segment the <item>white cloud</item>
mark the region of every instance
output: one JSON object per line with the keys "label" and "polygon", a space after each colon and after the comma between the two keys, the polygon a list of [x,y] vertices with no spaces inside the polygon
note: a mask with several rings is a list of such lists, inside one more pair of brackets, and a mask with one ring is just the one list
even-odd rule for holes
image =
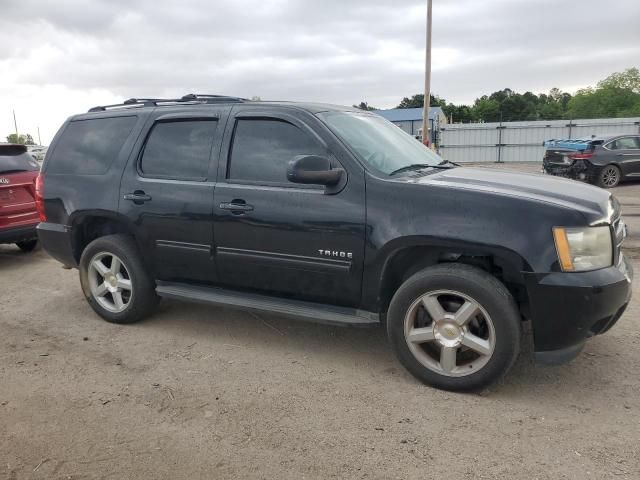
{"label": "white cloud", "polygon": [[[423,85],[425,1],[421,0],[233,0],[211,2],[207,0],[158,1],[152,0],[4,0],[0,20],[0,136],[13,131],[12,108],[16,108],[20,130],[34,134],[39,125],[44,142],[48,142],[65,117],[92,107],[136,96],[179,96],[189,92],[218,93],[274,99],[308,100],[347,104],[365,101],[380,107],[393,107],[404,96],[419,92]],[[475,97],[507,87],[517,90],[546,91],[555,86],[563,88],[593,84],[612,72],[640,64],[640,1],[616,0],[603,5],[599,0],[554,1],[550,0],[434,0],[433,90],[456,104],[472,102]]]}

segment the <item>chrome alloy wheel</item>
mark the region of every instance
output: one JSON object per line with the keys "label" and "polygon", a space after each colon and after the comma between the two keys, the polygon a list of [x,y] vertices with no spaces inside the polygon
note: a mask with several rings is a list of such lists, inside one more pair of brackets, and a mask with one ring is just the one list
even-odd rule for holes
{"label": "chrome alloy wheel", "polygon": [[617,168],[613,167],[607,167],[602,174],[602,182],[604,186],[611,187],[616,186],[619,181],[619,172]]}
{"label": "chrome alloy wheel", "polygon": [[100,252],[93,257],[89,264],[88,275],[91,294],[96,301],[106,310],[113,313],[119,313],[125,310],[131,301],[133,294],[132,284],[130,275],[126,267],[119,257],[111,253],[105,252]]}
{"label": "chrome alloy wheel", "polygon": [[440,290],[426,293],[413,302],[405,315],[404,328],[405,339],[411,352],[418,361],[428,369],[445,376],[460,377],[472,374],[483,368],[491,358],[495,347],[496,337],[494,325],[486,310],[476,301],[463,293],[447,290]]}

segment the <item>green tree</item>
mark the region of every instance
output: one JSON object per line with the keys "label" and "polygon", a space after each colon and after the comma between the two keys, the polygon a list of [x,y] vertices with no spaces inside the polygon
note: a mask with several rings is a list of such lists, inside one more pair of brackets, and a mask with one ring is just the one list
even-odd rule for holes
{"label": "green tree", "polygon": [[569,115],[573,118],[603,118],[640,116],[640,71],[636,68],[630,68],[622,72],[616,72],[599,82],[595,88],[590,87],[579,90],[569,103]]}
{"label": "green tree", "polygon": [[361,102],[357,105],[354,104],[353,107],[363,110],[368,111],[378,110],[378,108],[374,107],[363,101],[364,102]]}
{"label": "green tree", "polygon": [[[411,97],[404,97],[400,103],[396,108],[404,109],[405,108],[422,108],[424,105],[424,94],[416,94]],[[446,106],[446,101],[437,95],[431,94],[430,97],[430,106],[437,106],[442,107]]]}
{"label": "green tree", "polygon": [[624,90],[628,90],[636,94],[640,94],[640,70],[636,67],[627,69],[623,72],[617,72],[612,74],[608,77],[597,84],[597,89],[608,88],[615,88]]}
{"label": "green tree", "polygon": [[569,103],[569,115],[573,118],[607,118],[640,116],[640,93],[635,93],[631,90],[612,86],[597,87],[596,89],[590,88],[579,90]]}
{"label": "green tree", "polygon": [[450,103],[443,107],[443,111],[447,117],[448,120],[457,123],[469,123],[475,121],[474,113],[472,107],[465,105],[455,105]]}
{"label": "green tree", "polygon": [[[472,105],[455,105],[436,95],[431,95],[430,106],[440,106],[447,117],[455,122],[494,122],[501,121],[548,120],[568,118],[629,117],[640,116],[640,69],[630,68],[622,72],[616,72],[599,82],[595,88],[589,88],[578,91],[575,96],[553,87],[548,94],[536,94],[531,92],[519,93],[507,88],[477,98]],[[416,94],[410,97],[404,97],[397,108],[422,108],[424,95]]]}
{"label": "green tree", "polygon": [[560,119],[564,117],[564,111],[561,104],[556,102],[542,102],[539,106],[537,110],[539,120],[553,120]]}
{"label": "green tree", "polygon": [[476,121],[492,122],[496,122],[500,120],[500,110],[501,106],[498,100],[490,98],[485,95],[476,100],[472,108],[474,117]]}
{"label": "green tree", "polygon": [[17,135],[16,133],[12,133],[7,136],[6,139],[8,143],[20,144],[25,145],[35,145],[33,138],[30,134],[21,134]]}

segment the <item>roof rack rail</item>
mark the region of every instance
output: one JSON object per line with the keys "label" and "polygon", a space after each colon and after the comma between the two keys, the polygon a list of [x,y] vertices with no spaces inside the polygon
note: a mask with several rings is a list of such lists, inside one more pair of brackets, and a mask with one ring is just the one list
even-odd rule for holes
{"label": "roof rack rail", "polygon": [[94,112],[105,111],[111,109],[156,106],[164,106],[181,104],[192,105],[223,103],[247,102],[245,98],[221,95],[199,94],[192,93],[176,99],[152,98],[131,98],[126,100],[120,104],[116,104],[92,107],[87,111]]}

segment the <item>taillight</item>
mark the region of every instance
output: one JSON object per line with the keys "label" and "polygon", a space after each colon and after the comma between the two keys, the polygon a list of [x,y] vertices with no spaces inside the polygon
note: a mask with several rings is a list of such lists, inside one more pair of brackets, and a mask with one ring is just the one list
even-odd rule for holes
{"label": "taillight", "polygon": [[577,153],[569,155],[567,156],[572,160],[585,160],[589,159],[593,156],[593,152],[579,152],[581,153]]}
{"label": "taillight", "polygon": [[35,184],[35,199],[36,209],[39,215],[40,222],[46,222],[47,220],[45,212],[44,203],[44,199],[43,195],[44,191],[44,177],[42,173],[39,173],[34,182]]}

